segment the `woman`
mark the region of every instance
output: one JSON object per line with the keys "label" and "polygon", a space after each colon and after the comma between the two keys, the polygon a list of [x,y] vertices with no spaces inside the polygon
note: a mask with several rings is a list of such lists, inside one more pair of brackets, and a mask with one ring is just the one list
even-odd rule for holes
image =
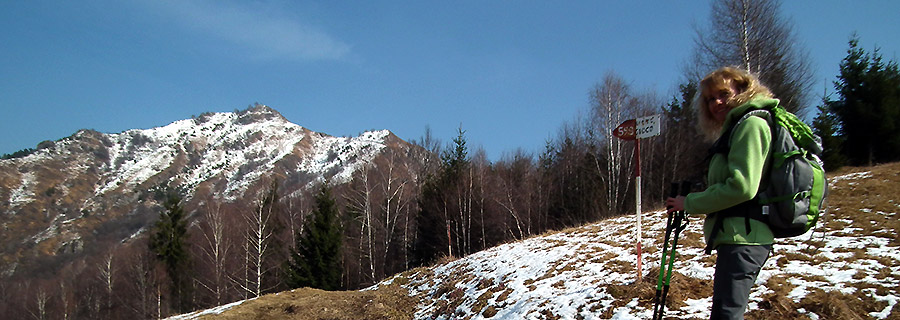
{"label": "woman", "polygon": [[700,83],[701,94],[696,105],[701,130],[709,141],[716,141],[707,176],[707,190],[667,199],[666,203],[670,211],[685,211],[690,214],[705,214],[704,231],[708,250],[715,249],[717,254],[711,319],[742,319],[748,303],[750,291],[762,266],[772,250],[773,234],[764,222],[746,218],[748,210],[762,210],[755,198],[761,187],[762,177],[768,166],[772,136],[768,121],[756,116],[750,116],[733,128],[730,134],[725,132],[749,110],[777,104],[770,91],[753,75],[741,69],[726,67],[710,73]]}

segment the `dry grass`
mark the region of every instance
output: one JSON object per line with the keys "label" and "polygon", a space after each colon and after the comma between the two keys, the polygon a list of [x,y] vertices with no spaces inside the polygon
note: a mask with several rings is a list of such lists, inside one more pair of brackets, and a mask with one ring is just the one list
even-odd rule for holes
{"label": "dry grass", "polygon": [[225,312],[220,315],[199,317],[202,319],[284,319],[307,320],[352,320],[361,319],[384,320],[403,320],[412,319],[412,315],[416,302],[413,298],[409,297],[406,290],[397,285],[390,285],[375,291],[350,291],[332,292],[306,288],[263,296],[255,300],[246,302]]}
{"label": "dry grass", "polygon": [[[840,180],[829,187],[828,209],[822,217],[825,231],[832,236],[854,237],[864,235],[888,239],[888,246],[900,246],[897,230],[900,225],[896,215],[900,208],[900,162],[865,168],[845,168],[829,176],[839,176],[853,173],[870,172],[870,177],[863,179]],[[787,275],[774,276],[767,281],[766,287],[774,292],[765,296],[758,309],[747,313],[747,319],[810,319],[796,310],[803,309],[816,314],[823,319],[852,320],[870,318],[869,313],[884,310],[888,305],[886,301],[875,300],[872,294],[883,296],[897,293],[898,289],[890,285],[899,277],[888,267],[884,267],[874,272],[859,270],[851,278],[858,280],[874,277],[878,282],[858,282],[852,285],[857,289],[851,294],[815,289],[799,302],[795,302],[785,297],[796,287],[787,281]],[[782,268],[788,261],[803,261],[813,266],[826,262],[825,258],[817,254],[816,248],[822,248],[829,239],[825,236],[807,240],[808,249],[784,254],[776,263]],[[838,248],[833,252],[851,254],[843,262],[848,263],[864,260],[873,260],[884,266],[894,266],[900,263],[894,259],[870,255],[867,249],[880,247],[874,243],[858,248]],[[900,319],[900,310],[895,306],[887,319]],[[826,281],[821,277],[804,276],[805,281]]]}
{"label": "dry grass", "polygon": [[[871,178],[838,181],[830,187],[828,208],[819,227],[835,236],[850,236],[869,235],[887,239],[889,246],[900,246],[900,238],[897,231],[900,227],[900,216],[896,215],[900,208],[900,163],[895,163],[866,168],[847,168],[840,172],[828,174],[834,176],[860,172],[870,172]],[[872,272],[860,270],[852,277],[858,281],[872,276],[878,283],[864,282],[857,283],[855,292],[849,294],[833,291],[814,290],[798,303],[786,297],[797,287],[788,281],[790,277],[799,277],[806,281],[821,282],[828,281],[822,276],[775,275],[767,280],[766,287],[771,291],[758,304],[759,308],[746,314],[746,319],[811,319],[797,311],[802,309],[815,313],[822,319],[869,319],[869,313],[884,310],[888,305],[887,301],[873,299],[873,293],[878,296],[897,295],[898,288],[891,287],[900,277],[890,267],[884,267]],[[600,318],[608,318],[616,308],[623,306],[636,297],[642,305],[651,305],[656,289],[656,277],[645,277],[642,283],[635,285],[608,285],[605,290],[616,299],[610,308],[603,309],[598,306],[592,308]],[[672,278],[672,282],[667,301],[667,309],[676,310],[684,306],[687,299],[701,299],[711,296],[712,281],[685,277],[675,273]],[[777,267],[785,267],[790,261],[798,261],[814,266],[830,261],[818,252],[829,237],[815,237],[804,241],[805,249],[794,252],[784,252],[776,262]],[[892,258],[878,257],[869,254],[868,249],[881,247],[876,244],[869,244],[856,248],[842,248],[834,251],[848,253],[849,257],[842,261],[848,263],[863,260],[873,260],[884,266],[898,266],[900,262]],[[686,233],[679,238],[679,246],[702,247],[702,235]],[[900,308],[894,307],[887,319],[900,319]],[[714,255],[701,259],[710,266],[714,264]],[[651,269],[648,274],[658,275],[658,269]],[[649,248],[646,252],[655,253],[658,249]],[[693,219],[692,223],[702,223],[701,219]]]}
{"label": "dry grass", "polygon": [[[634,284],[615,285],[613,284],[603,286],[603,289],[615,299],[609,308],[603,309],[596,305],[591,310],[598,313],[598,317],[602,319],[611,318],[615,309],[626,305],[636,297],[640,305],[653,306],[655,298],[658,278],[655,276],[643,278],[641,282]],[[676,272],[673,272],[666,302],[666,310],[674,310],[681,309],[687,305],[683,302],[689,299],[702,299],[711,296],[712,292],[712,280],[705,280],[684,276]],[[659,275],[659,268],[654,268],[649,270],[649,275]]]}
{"label": "dry grass", "polygon": [[[328,292],[306,289],[266,296],[243,304],[214,317],[210,316],[202,319],[412,319],[416,306],[425,300],[438,301],[434,314],[454,317],[454,310],[465,302],[460,288],[470,283],[485,291],[474,301],[473,312],[487,318],[495,317],[502,308],[517,302],[508,299],[515,292],[500,281],[475,279],[464,265],[447,274],[436,274],[430,269],[415,269],[397,277],[392,284],[373,291],[347,292]],[[805,248],[795,252],[784,253],[774,262],[777,267],[785,267],[789,261],[800,261],[813,267],[831,261],[819,254],[831,236],[856,236],[863,234],[886,239],[889,246],[900,246],[900,217],[896,216],[900,209],[900,162],[868,168],[847,168],[830,176],[869,171],[871,178],[839,181],[831,186],[827,212],[818,226],[830,235],[802,241]],[[797,310],[804,309],[819,315],[819,319],[869,319],[869,313],[884,310],[888,303],[872,296],[897,295],[898,289],[893,286],[900,278],[891,268],[900,262],[893,259],[870,255],[867,250],[878,246],[866,245],[859,248],[836,250],[849,255],[845,262],[873,260],[886,267],[871,271],[858,270],[852,277],[855,281],[873,277],[877,282],[858,282],[847,285],[856,289],[851,294],[815,289],[799,302],[786,297],[797,288],[790,280],[827,281],[822,277],[791,274],[776,274],[766,281],[767,292],[756,309],[746,314],[746,319],[810,319]],[[656,288],[657,276],[647,276],[641,282],[618,285],[596,282],[597,286],[615,299],[610,303],[596,299],[580,306],[579,310],[590,311],[598,318],[610,318],[616,308],[624,306],[636,298],[641,306],[652,306]],[[686,306],[685,301],[691,299],[704,299],[712,296],[712,280],[692,278],[676,272],[673,276],[667,303],[667,310],[678,310]],[[440,283],[437,290],[428,296],[411,297],[403,287],[405,276],[414,273],[428,283]],[[633,265],[615,260],[609,253],[597,254],[577,263],[604,263],[609,270],[623,273],[632,271]],[[578,267],[575,262],[553,265],[544,275],[530,281],[527,285]],[[702,235],[686,231],[679,239],[679,246],[703,247]],[[586,226],[562,230],[567,233],[594,233],[603,226]],[[564,317],[543,306],[538,317],[548,319]],[[900,308],[895,306],[887,318],[900,319]],[[714,255],[698,259],[708,266],[714,265]],[[659,248],[645,248],[645,254],[657,256]],[[650,269],[646,274],[658,275],[659,269]],[[701,219],[691,217],[691,223],[702,223]],[[565,287],[564,283],[556,282],[551,287]],[[452,262],[454,258],[448,258],[442,262]]]}
{"label": "dry grass", "polygon": [[900,230],[900,218],[896,214],[900,205],[900,163],[893,163],[866,168],[849,168],[837,174],[871,171],[871,178],[856,180],[847,180],[839,181],[830,187],[830,192],[827,204],[830,209],[824,217],[827,229],[840,230],[848,227],[859,228],[858,233],[883,237],[891,240],[890,245],[895,246],[900,245],[900,236],[895,232],[885,232],[885,230]]}

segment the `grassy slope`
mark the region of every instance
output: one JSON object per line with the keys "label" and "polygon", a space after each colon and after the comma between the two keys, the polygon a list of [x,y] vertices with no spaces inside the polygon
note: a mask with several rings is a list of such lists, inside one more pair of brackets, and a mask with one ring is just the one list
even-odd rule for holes
{"label": "grassy slope", "polygon": [[[811,312],[824,319],[867,319],[873,313],[887,311],[883,316],[892,319],[900,318],[900,307],[889,308],[889,297],[899,297],[900,262],[884,248],[900,246],[898,212],[900,212],[900,162],[868,168],[846,168],[828,176],[848,178],[835,180],[831,186],[828,204],[829,209],[813,235],[789,239],[776,247],[776,253],[767,265],[767,280],[752,293],[756,308],[747,315],[747,319],[808,319]],[[426,308],[428,316],[443,316],[490,317],[497,314],[499,308],[512,305],[506,298],[517,293],[495,279],[477,278],[464,272],[435,272],[431,269],[421,268],[398,275],[392,283],[371,291],[327,292],[305,289],[268,295],[231,308],[219,315],[200,316],[200,319],[412,319],[413,310]],[[631,302],[631,313],[644,315],[653,298],[658,264],[646,263],[642,283],[598,283],[597,291],[613,297],[615,301],[583,305],[574,316],[540,311],[531,315],[537,318],[580,318],[585,312],[601,318],[608,318]],[[669,297],[670,312],[683,318],[703,318],[687,311],[689,302],[706,299],[711,295],[711,278],[675,274]],[[679,262],[690,262],[709,268],[714,262],[713,257],[697,254],[704,247],[696,229],[688,229],[679,244],[680,252]],[[653,243],[645,248],[645,261],[657,260],[661,233],[657,229],[645,231]],[[591,234],[609,227],[602,223],[564,231],[573,234]],[[475,292],[478,300],[461,294],[453,287]],[[633,272],[633,266],[622,264],[617,272]],[[539,278],[525,282],[533,291]],[[478,308],[478,312],[459,312],[458,308]],[[847,274],[846,280],[835,281],[835,275]],[[435,290],[419,289],[436,283]],[[693,225],[701,224],[695,218]]]}

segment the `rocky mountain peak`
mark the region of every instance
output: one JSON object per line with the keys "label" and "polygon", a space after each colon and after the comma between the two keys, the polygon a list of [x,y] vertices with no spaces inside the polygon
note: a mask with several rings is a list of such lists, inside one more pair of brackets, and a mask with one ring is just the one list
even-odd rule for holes
{"label": "rocky mountain peak", "polygon": [[276,184],[283,195],[299,194],[325,180],[339,184],[349,182],[357,171],[372,164],[388,150],[404,157],[401,161],[415,162],[408,151],[413,146],[395,137],[388,130],[366,132],[356,137],[336,137],[311,131],[289,121],[273,108],[258,104],[242,111],[201,114],[191,119],[179,120],[162,127],[129,130],[119,133],[103,133],[93,130],[80,130],[69,137],[47,143],[25,155],[0,162],[0,228],[0,243],[9,244],[0,249],[0,276],[15,274],[29,267],[21,263],[22,257],[37,261],[47,256],[78,256],[84,248],[120,242],[142,232],[159,213],[161,206],[155,195],[162,189],[177,190],[183,198],[186,210],[195,210],[204,200],[251,206],[259,192]]}
{"label": "rocky mountain peak", "polygon": [[237,114],[240,123],[245,124],[249,122],[258,121],[275,120],[288,121],[283,115],[274,109],[268,106],[260,104],[256,104],[247,109],[239,112]]}

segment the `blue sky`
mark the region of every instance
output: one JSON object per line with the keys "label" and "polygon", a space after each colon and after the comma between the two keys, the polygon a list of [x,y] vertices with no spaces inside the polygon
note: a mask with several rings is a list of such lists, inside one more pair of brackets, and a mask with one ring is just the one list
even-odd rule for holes
{"label": "blue sky", "polygon": [[[652,90],[670,98],[681,77],[681,67],[692,51],[693,25],[707,26],[709,1],[331,1],[135,0],[33,1],[1,0],[0,5],[0,131],[0,153],[9,153],[68,136],[84,127],[110,133],[161,126],[208,111],[218,112],[242,109],[256,102],[274,107],[290,121],[318,132],[348,137],[370,129],[387,129],[407,140],[418,139],[429,126],[434,136],[448,142],[461,124],[472,147],[483,147],[493,161],[518,148],[537,153],[562,125],[588,106],[588,92],[608,71],[617,73],[639,91]],[[816,74],[815,99],[831,87],[851,34],[857,32],[866,51],[880,46],[884,58],[898,60],[900,25],[900,1],[784,1],[782,16],[792,22],[800,46],[809,51]]]}

